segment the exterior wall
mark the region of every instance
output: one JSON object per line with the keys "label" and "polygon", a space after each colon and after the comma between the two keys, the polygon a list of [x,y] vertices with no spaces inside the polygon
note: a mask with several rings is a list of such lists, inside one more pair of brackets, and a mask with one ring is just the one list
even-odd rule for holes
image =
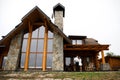
{"label": "exterior wall", "polygon": [[[64,65],[63,56],[64,58],[63,53],[63,37],[58,34],[54,32],[53,46],[53,55],[52,68],[53,71],[63,71],[64,69]],[[55,24],[61,29],[59,30],[63,30],[63,11],[55,11]]]}
{"label": "exterior wall", "polygon": [[63,39],[60,35],[56,34],[54,34],[53,45],[53,57],[52,66],[52,70],[57,71],[63,71],[64,68],[63,65],[64,67],[63,62]]}
{"label": "exterior wall", "polygon": [[19,59],[21,47],[22,43],[21,45],[23,33],[22,31],[21,33],[17,35],[12,38],[10,46],[7,57],[7,61],[6,59],[4,70],[16,70],[19,64]]}

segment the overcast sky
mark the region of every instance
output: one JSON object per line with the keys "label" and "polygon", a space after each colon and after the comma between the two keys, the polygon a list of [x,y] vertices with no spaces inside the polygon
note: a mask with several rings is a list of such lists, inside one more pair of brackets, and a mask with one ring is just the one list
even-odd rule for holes
{"label": "overcast sky", "polygon": [[[83,35],[88,37],[89,38],[93,38],[97,40],[98,40],[99,43],[104,44],[110,44],[110,48],[109,52],[113,52],[117,55],[120,55],[120,0],[0,0],[0,36],[5,36],[8,32],[10,32],[15,26],[21,22],[22,17],[26,14],[33,8],[36,6],[37,6],[47,15],[51,18],[53,11],[53,6],[57,4],[58,3],[60,3],[65,6],[65,10],[64,27],[64,32],[67,36],[70,35]],[[0,38],[1,40],[1,37]]]}

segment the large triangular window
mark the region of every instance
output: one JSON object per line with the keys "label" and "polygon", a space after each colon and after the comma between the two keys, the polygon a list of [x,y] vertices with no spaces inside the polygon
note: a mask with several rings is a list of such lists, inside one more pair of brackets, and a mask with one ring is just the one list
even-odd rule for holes
{"label": "large triangular window", "polygon": [[[30,52],[29,60],[29,64],[28,68],[42,68],[42,59],[43,53],[44,39],[44,34],[45,28],[46,27],[42,26],[40,27],[34,31],[32,33],[31,45]],[[52,60],[53,46],[53,33],[49,31],[48,32],[48,40],[47,55],[47,68],[51,68],[52,66]],[[24,68],[25,58],[26,53],[27,41],[28,37],[28,33],[27,32],[24,36],[23,40],[22,49],[21,61],[20,66],[22,68]]]}

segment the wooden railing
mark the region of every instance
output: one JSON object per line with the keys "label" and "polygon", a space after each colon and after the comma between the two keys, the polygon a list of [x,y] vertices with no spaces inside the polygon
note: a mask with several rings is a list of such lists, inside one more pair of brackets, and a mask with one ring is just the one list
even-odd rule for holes
{"label": "wooden railing", "polygon": [[109,45],[75,45],[68,44],[64,45],[64,50],[109,50]]}

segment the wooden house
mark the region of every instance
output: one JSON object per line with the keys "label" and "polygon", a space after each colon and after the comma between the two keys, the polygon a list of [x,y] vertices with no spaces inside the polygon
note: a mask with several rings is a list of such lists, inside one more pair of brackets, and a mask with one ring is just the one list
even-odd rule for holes
{"label": "wooden house", "polygon": [[[65,7],[59,3],[53,7],[53,15],[55,20],[54,23],[50,20],[50,19],[41,9],[36,6],[21,19],[21,23],[20,23],[10,32],[0,40],[0,69],[5,70],[15,70],[22,69],[25,71],[32,69],[36,69],[44,71],[50,71],[48,70],[55,71],[70,71],[67,69],[71,67],[73,68],[75,66],[68,66],[73,62],[73,58],[78,55],[81,56],[82,59],[83,69],[85,71],[89,69],[89,63],[92,63],[94,67],[94,70],[98,70],[98,55],[100,51],[102,55],[102,64],[105,64],[104,54],[104,50],[108,50],[109,45],[103,44],[99,44],[98,41],[92,38],[87,38],[87,36],[74,35],[66,36],[63,32],[63,19],[65,16]],[[69,69],[73,71],[75,70]]]}

